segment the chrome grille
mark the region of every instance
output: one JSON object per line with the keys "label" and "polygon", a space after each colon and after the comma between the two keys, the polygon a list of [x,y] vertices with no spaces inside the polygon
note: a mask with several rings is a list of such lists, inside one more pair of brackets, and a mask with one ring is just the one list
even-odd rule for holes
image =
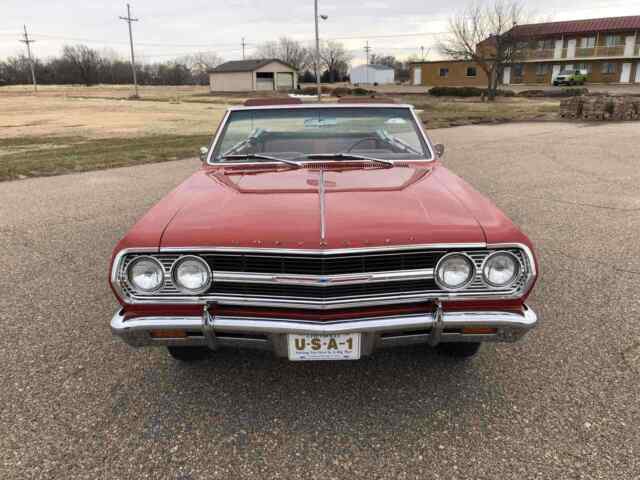
{"label": "chrome grille", "polygon": [[[300,253],[225,252],[217,251],[211,252],[185,251],[166,253],[129,253],[122,256],[114,272],[117,283],[124,297],[133,303],[201,303],[211,301],[229,304],[323,308],[396,303],[425,300],[431,298],[453,299],[462,298],[516,298],[526,290],[534,276],[529,253],[520,247],[487,249],[452,249],[397,250],[386,252],[333,254],[328,255]],[[209,263],[215,275],[210,290],[199,296],[186,296],[173,285],[171,274],[172,264],[183,255],[199,255]],[[433,270],[441,256],[453,252],[465,252],[476,264],[476,277],[463,291],[449,292],[440,289],[433,279]],[[128,264],[139,255],[152,255],[164,265],[165,285],[155,294],[139,295],[127,285],[126,272]],[[511,252],[519,259],[521,268],[518,280],[509,289],[496,289],[485,284],[482,278],[481,268],[486,256],[498,250]],[[286,279],[316,279],[313,284],[297,281],[281,282],[279,275]],[[383,276],[374,281],[366,278],[367,274]],[[341,278],[355,274],[353,281],[343,282]],[[331,279],[339,279],[334,284]],[[250,279],[252,275],[259,279]]]}

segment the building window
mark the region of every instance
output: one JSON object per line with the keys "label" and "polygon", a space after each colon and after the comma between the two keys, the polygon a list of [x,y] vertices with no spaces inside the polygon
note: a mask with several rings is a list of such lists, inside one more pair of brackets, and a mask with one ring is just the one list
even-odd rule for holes
{"label": "building window", "polygon": [[513,68],[515,78],[516,77],[522,77],[524,73],[524,65],[522,64],[515,64]]}
{"label": "building window", "polygon": [[615,74],[616,72],[616,64],[614,63],[608,62],[602,64],[602,73],[605,74]]}
{"label": "building window", "polygon": [[543,40],[539,40],[537,43],[537,48],[541,50],[545,50],[554,49],[555,43],[556,42],[552,39],[547,39]]}
{"label": "building window", "polygon": [[442,77],[448,77],[449,69],[447,68],[440,68],[439,71],[439,76]]}
{"label": "building window", "polygon": [[606,35],[605,40],[605,45],[608,47],[614,47],[622,43],[619,36],[617,35]]}
{"label": "building window", "polygon": [[541,76],[543,76],[547,74],[548,70],[548,64],[544,64],[540,63],[542,64],[536,64],[536,75]]}
{"label": "building window", "polygon": [[586,71],[589,75],[592,71],[592,64],[590,63],[581,63],[576,66],[576,70],[578,70],[582,72]]}
{"label": "building window", "polygon": [[596,37],[584,37],[580,39],[580,48],[593,48],[595,47]]}
{"label": "building window", "polygon": [[466,72],[466,76],[469,77],[475,77],[477,76],[477,72],[476,67],[467,67]]}

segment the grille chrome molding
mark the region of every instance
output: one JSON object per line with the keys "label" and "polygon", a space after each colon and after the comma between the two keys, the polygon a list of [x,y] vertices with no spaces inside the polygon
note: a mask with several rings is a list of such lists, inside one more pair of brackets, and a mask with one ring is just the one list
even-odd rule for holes
{"label": "grille chrome molding", "polygon": [[[528,291],[536,276],[535,265],[532,253],[524,244],[499,244],[480,247],[456,244],[439,246],[377,247],[370,249],[346,249],[321,251],[273,249],[264,251],[265,263],[254,263],[262,258],[260,249],[215,249],[185,248],[156,251],[130,249],[121,251],[114,261],[111,278],[114,288],[127,304],[202,304],[213,301],[223,305],[234,305],[282,308],[329,309],[410,303],[436,299],[447,301],[473,299],[497,300],[519,298]],[[251,267],[256,265],[262,269],[277,268],[283,272],[218,271],[213,267],[213,283],[208,291],[199,295],[185,295],[176,288],[171,279],[171,267],[181,257],[189,254],[201,256],[212,266],[211,253],[217,256],[215,263],[222,261],[220,256],[236,257],[246,255],[251,257],[251,261],[238,262],[238,258],[232,258],[228,265]],[[434,283],[434,268],[439,258],[450,252],[464,252],[476,265],[476,275],[466,288],[458,291],[444,291]],[[139,255],[151,255],[159,259],[165,271],[165,285],[160,291],[146,295],[139,294],[127,285],[126,266]],[[520,275],[510,288],[494,288],[483,282],[481,266],[490,253],[500,250],[511,252],[520,262]],[[305,271],[334,271],[355,270],[348,273],[314,275],[307,273],[288,273],[288,269],[298,272],[297,259]],[[372,268],[392,268],[382,271],[361,271],[366,265]],[[407,265],[406,257],[411,259],[411,265]]]}

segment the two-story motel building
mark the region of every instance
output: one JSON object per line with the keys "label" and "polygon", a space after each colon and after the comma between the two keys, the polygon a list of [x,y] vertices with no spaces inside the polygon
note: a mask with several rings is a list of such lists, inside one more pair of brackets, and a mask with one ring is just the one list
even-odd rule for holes
{"label": "two-story motel building", "polygon": [[[551,84],[554,78],[560,71],[578,69],[587,71],[587,83],[640,83],[640,16],[626,16],[594,19],[518,25],[511,32],[526,45],[517,61],[503,69],[501,81],[504,85],[517,84]],[[413,84],[418,85],[441,86],[486,86],[487,80],[483,70],[470,61],[443,60],[431,62],[417,62],[413,64]]]}

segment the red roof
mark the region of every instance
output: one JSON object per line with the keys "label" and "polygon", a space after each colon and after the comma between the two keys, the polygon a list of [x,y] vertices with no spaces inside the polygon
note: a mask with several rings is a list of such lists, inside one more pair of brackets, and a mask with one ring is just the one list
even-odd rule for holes
{"label": "red roof", "polygon": [[518,36],[551,36],[567,34],[592,33],[599,31],[606,31],[610,32],[619,31],[626,31],[640,29],[640,16],[625,16],[623,17],[614,17],[580,20],[566,21],[531,24],[519,25],[514,28],[514,33]]}

